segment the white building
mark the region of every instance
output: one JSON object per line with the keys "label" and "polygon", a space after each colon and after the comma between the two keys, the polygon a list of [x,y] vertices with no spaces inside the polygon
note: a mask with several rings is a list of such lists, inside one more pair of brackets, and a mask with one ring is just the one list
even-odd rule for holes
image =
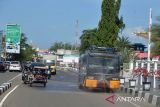
{"label": "white building", "polygon": [[59,64],[67,67],[76,67],[78,65],[79,61],[79,55],[78,51],[72,50],[58,49],[56,55],[57,53],[57,62],[59,62]]}
{"label": "white building", "polygon": [[70,55],[64,55],[63,58],[63,62],[66,63],[74,63],[72,62],[77,63],[79,62],[79,55],[77,54],[74,54]]}

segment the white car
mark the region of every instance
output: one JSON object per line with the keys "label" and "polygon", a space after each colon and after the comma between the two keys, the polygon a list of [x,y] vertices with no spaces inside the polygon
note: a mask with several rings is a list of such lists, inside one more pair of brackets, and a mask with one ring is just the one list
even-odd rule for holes
{"label": "white car", "polygon": [[21,69],[21,65],[19,61],[11,61],[10,64],[9,69],[10,73],[12,71],[19,71],[20,72],[22,68]]}

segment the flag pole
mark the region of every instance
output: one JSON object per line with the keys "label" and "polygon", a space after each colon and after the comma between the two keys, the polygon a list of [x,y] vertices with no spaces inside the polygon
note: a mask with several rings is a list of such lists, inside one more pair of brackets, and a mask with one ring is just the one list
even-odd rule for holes
{"label": "flag pole", "polygon": [[[149,39],[148,44],[148,61],[150,61],[151,47],[151,34],[152,20],[152,9],[150,8],[149,21],[149,30],[148,35]],[[149,69],[150,71],[150,68]]]}
{"label": "flag pole", "polygon": [[[152,32],[151,34],[152,26],[152,8],[150,8],[149,17],[149,26],[148,39],[149,37],[148,42],[148,72],[150,72],[150,65],[151,51],[151,36]],[[153,76],[153,88],[156,88],[156,86],[155,73]]]}

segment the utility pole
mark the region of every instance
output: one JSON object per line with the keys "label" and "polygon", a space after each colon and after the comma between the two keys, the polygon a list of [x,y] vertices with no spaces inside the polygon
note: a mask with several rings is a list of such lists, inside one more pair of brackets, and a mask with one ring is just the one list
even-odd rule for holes
{"label": "utility pole", "polygon": [[1,61],[1,57],[3,46],[3,31],[4,30],[0,31],[0,59]]}
{"label": "utility pole", "polygon": [[75,51],[77,46],[78,46],[78,42],[79,32],[79,20],[77,20],[76,23],[76,28],[75,41]]}
{"label": "utility pole", "polygon": [[148,42],[148,61],[150,61],[151,47],[151,35],[152,21],[152,9],[150,8],[149,21],[149,26],[148,39],[149,37]]}
{"label": "utility pole", "polygon": [[[148,39],[148,67],[147,65],[148,69],[147,67],[148,72],[150,72],[150,64],[151,50],[151,38],[152,32],[151,34],[152,26],[152,8],[150,8],[149,17],[149,26]],[[155,74],[154,72],[153,79],[153,88],[156,88],[156,81]]]}
{"label": "utility pole", "polygon": [[148,39],[148,64],[147,69],[149,73],[150,71],[150,61],[151,47],[151,34],[152,20],[152,9],[150,7],[149,18],[149,26]]}

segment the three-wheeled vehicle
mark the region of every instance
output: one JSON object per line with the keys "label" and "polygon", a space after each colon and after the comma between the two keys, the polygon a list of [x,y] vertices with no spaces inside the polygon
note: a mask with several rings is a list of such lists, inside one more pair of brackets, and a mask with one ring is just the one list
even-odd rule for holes
{"label": "three-wheeled vehicle", "polygon": [[[50,72],[50,76],[49,77],[51,77],[51,75],[56,75],[56,62],[53,60],[49,62],[45,62],[48,67]],[[49,78],[49,79],[50,79],[51,78]]]}
{"label": "three-wheeled vehicle", "polygon": [[39,83],[43,84],[44,87],[46,87],[47,79],[47,74],[48,68],[44,66],[45,67],[35,66],[34,66],[31,71],[31,74],[29,76],[29,83],[32,88],[32,84],[35,83]]}
{"label": "three-wheeled vehicle", "polygon": [[54,64],[53,63],[50,67],[51,76],[52,75],[56,75],[56,65]]}

